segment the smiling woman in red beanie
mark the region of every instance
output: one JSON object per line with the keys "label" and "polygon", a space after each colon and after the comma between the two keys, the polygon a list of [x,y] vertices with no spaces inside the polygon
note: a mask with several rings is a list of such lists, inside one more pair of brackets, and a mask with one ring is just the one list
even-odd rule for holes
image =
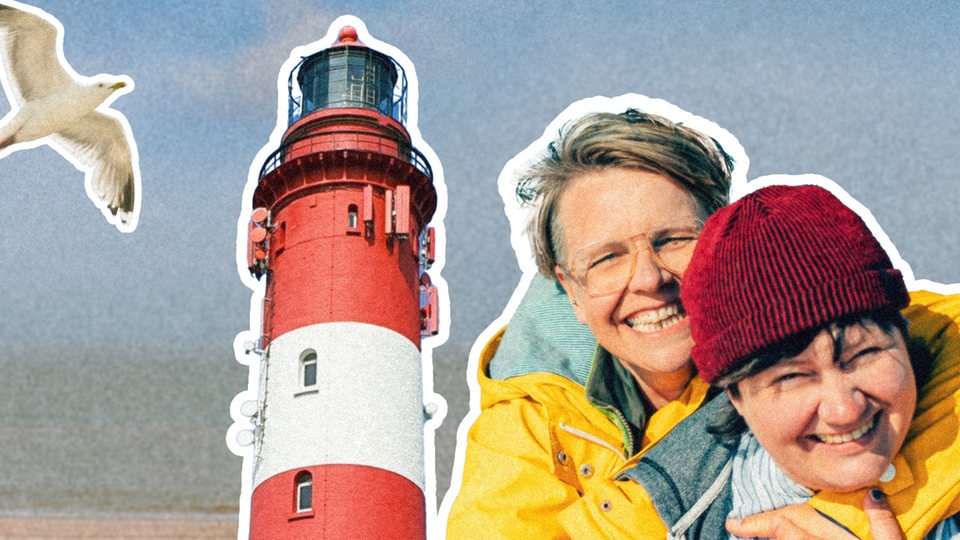
{"label": "smiling woman in red beanie", "polygon": [[[940,354],[935,363],[926,349],[907,345],[906,321],[899,311],[910,303],[904,280],[863,220],[826,189],[816,186],[767,186],[716,212],[706,223],[687,271],[681,295],[691,323],[694,362],[702,379],[725,390],[727,394],[677,428],[668,438],[689,439],[701,428],[702,441],[713,437],[719,455],[709,465],[697,473],[715,470],[719,491],[700,498],[704,505],[719,504],[735,519],[809,501],[843,524],[842,495],[868,490],[875,499],[887,498],[909,538],[954,538],[960,535],[960,479],[957,472],[958,422],[956,395],[940,392],[946,369],[956,373],[957,356]],[[629,475],[652,491],[663,483],[656,450]],[[731,532],[753,535],[764,534],[734,521]],[[661,516],[670,503],[660,503]]]}

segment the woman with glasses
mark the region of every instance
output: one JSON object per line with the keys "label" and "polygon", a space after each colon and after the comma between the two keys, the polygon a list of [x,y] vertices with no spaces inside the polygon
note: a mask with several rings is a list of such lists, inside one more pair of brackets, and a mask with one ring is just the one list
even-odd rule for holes
{"label": "woman with glasses", "polygon": [[[631,109],[619,114],[593,113],[567,124],[545,154],[520,177],[516,193],[533,207],[527,231],[542,279],[534,281],[507,328],[492,338],[481,354],[479,372],[481,411],[467,433],[459,490],[449,511],[447,538],[663,537],[666,531],[650,501],[636,483],[624,476],[650,447],[717,393],[698,377],[690,356],[693,343],[680,295],[681,282],[704,220],[728,202],[733,161],[712,137],[661,117]],[[571,309],[582,324],[571,323]]]}

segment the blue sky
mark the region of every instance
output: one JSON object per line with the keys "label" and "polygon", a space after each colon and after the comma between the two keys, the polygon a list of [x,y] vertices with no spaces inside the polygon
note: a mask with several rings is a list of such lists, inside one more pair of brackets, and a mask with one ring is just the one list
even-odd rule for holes
{"label": "blue sky", "polygon": [[[452,302],[450,339],[434,355],[454,413],[464,406],[466,351],[480,331],[500,314],[520,276],[495,181],[504,163],[542,134],[544,127],[571,102],[585,97],[635,92],[665,99],[734,133],[750,157],[749,177],[775,173],[817,173],[831,178],[869,208],[918,276],[943,282],[959,281],[960,173],[956,165],[960,127],[960,3],[952,2],[623,2],[393,2],[295,1],[145,2],[37,0],[34,4],[59,18],[66,29],[65,54],[79,74],[120,73],[132,76],[137,88],[112,104],[127,116],[138,142],[144,195],[138,229],[127,236],[106,223],[84,194],[81,173],[47,147],[18,152],[0,160],[0,202],[4,320],[0,332],[5,354],[26,359],[36,351],[81,348],[110,351],[191,348],[224,351],[222,361],[230,361],[233,337],[247,327],[250,291],[240,281],[234,258],[237,220],[249,167],[275,126],[277,72],[292,48],[321,39],[336,16],[360,16],[373,36],[400,49],[414,62],[420,83],[419,128],[442,162],[448,192],[446,277]],[[231,395],[210,398],[227,415]],[[454,414],[443,427],[448,442],[458,420]]]}
{"label": "blue sky", "polygon": [[950,165],[956,151],[958,66],[957,3],[888,4],[671,2],[564,4],[504,3],[451,4],[420,2],[384,7],[369,2],[237,2],[141,4],[102,2],[35,2],[65,24],[65,54],[79,73],[120,72],[133,77],[137,88],[114,103],[132,124],[140,148],[144,193],[140,227],[129,238],[104,225],[83,196],[77,171],[47,148],[19,152],[0,162],[7,248],[1,264],[8,281],[8,319],[0,338],[13,347],[41,341],[100,344],[174,339],[189,344],[225,339],[243,327],[246,291],[233,269],[234,230],[247,169],[274,126],[276,74],[291,48],[321,38],[336,15],[359,15],[374,36],[403,50],[416,65],[421,84],[420,131],[442,159],[450,191],[448,279],[454,299],[451,344],[465,344],[498,313],[517,279],[495,180],[504,162],[534,139],[560,110],[579,97],[637,92],[663,98],[720,124],[740,139],[752,161],[751,177],[769,173],[821,173],[837,181],[873,210],[919,276],[947,280],[955,259],[944,231],[957,229],[958,173]]}

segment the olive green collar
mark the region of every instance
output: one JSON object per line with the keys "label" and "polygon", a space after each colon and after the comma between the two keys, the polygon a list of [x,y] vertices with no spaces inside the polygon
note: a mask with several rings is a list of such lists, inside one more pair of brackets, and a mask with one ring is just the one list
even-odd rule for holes
{"label": "olive green collar", "polygon": [[589,402],[595,406],[620,428],[623,435],[627,457],[637,451],[636,442],[641,440],[647,420],[647,403],[633,375],[624,367],[620,361],[602,347],[597,346],[586,386],[586,396]]}

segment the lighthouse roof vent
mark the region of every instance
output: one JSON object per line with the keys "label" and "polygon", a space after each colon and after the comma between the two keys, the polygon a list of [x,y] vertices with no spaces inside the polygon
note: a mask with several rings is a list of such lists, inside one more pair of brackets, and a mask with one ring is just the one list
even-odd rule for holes
{"label": "lighthouse roof vent", "polygon": [[359,41],[358,33],[354,27],[348,25],[341,28],[338,34],[338,39],[336,43],[334,43],[333,47],[350,44],[356,44],[354,45],[365,46],[362,42]]}

